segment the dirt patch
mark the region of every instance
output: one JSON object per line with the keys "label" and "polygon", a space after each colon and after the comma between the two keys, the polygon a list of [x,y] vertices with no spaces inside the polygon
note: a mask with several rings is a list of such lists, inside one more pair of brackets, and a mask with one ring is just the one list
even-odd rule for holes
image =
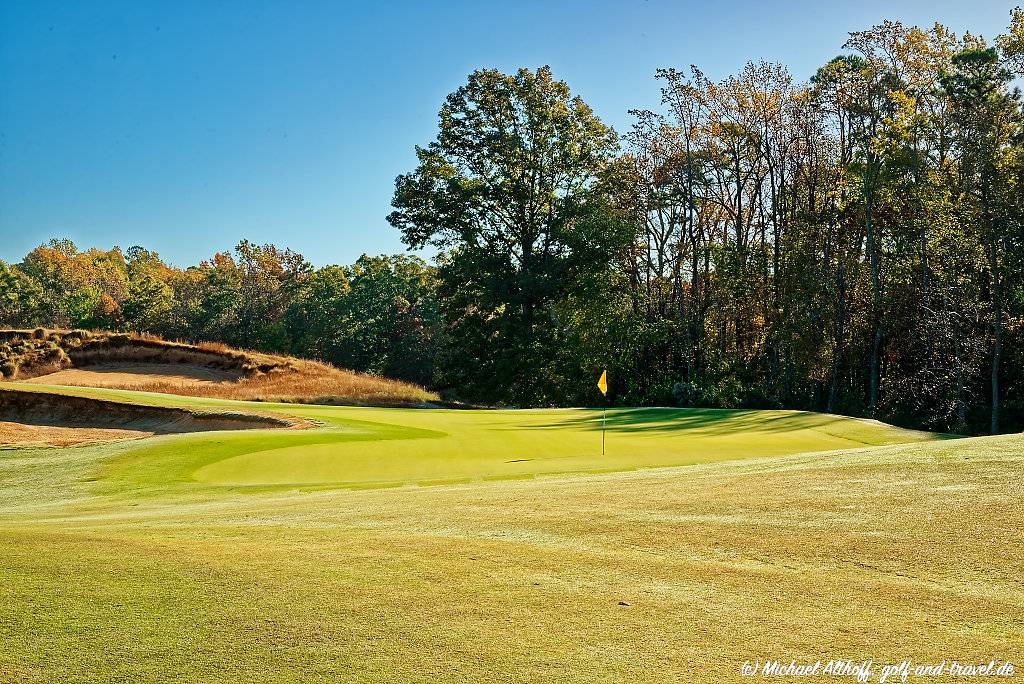
{"label": "dirt patch", "polygon": [[[268,415],[221,412],[203,412],[177,408],[153,407],[51,393],[0,389],[0,424],[7,424],[0,433],[0,443],[9,444],[30,441],[56,445],[141,437],[148,435],[206,431],[305,427],[309,424],[300,420]],[[9,427],[12,423],[21,427]]]}
{"label": "dirt patch", "polygon": [[28,383],[144,390],[157,387],[163,388],[177,386],[182,388],[195,386],[202,387],[219,383],[236,381],[242,377],[241,372],[216,369],[194,364],[120,363],[118,364],[103,364],[81,368],[70,368],[23,381]]}

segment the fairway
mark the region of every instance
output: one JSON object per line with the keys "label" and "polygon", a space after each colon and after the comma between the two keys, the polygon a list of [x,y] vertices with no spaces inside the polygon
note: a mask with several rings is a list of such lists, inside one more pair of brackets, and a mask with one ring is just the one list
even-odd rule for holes
{"label": "fairway", "polygon": [[1020,436],[949,441],[866,421],[794,412],[647,410],[609,411],[608,455],[600,456],[600,410],[449,411],[250,404],[102,390],[43,388],[48,391],[156,404],[285,413],[320,422],[315,429],[181,434],[74,448],[17,448],[0,451],[0,681],[52,682],[181,681],[569,681],[740,681],[739,667],[746,659],[868,656],[880,660],[1021,658],[1020,545],[1006,542],[1021,527]]}
{"label": "fairway", "polygon": [[[930,656],[936,644],[957,645],[959,654],[1009,658],[1018,605],[1004,586],[1019,550],[993,544],[974,557],[985,580],[969,581],[957,571],[958,543],[946,536],[951,528],[991,537],[1020,523],[1013,480],[998,475],[1020,466],[1019,439],[934,441],[937,436],[863,420],[794,411],[618,409],[608,411],[607,454],[600,455],[601,410],[462,411],[262,404],[102,389],[37,386],[38,391],[148,405],[301,417],[313,428],[188,433],[70,448],[17,448],[0,451],[0,555],[0,681],[234,680],[455,681],[560,679],[571,681],[730,681],[745,658],[827,656],[816,644],[885,656]],[[933,550],[927,561],[900,555],[903,538]],[[939,623],[909,609],[921,602],[942,602]],[[974,625],[963,618],[978,610],[1003,617]],[[881,617],[895,605],[906,612],[899,623]],[[938,498],[919,497],[923,487],[938,491]]]}

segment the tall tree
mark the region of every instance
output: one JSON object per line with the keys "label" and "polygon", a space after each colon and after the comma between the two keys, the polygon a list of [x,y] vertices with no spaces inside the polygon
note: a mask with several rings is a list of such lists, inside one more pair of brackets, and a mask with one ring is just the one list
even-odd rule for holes
{"label": "tall tree", "polygon": [[452,345],[460,351],[448,366],[449,376],[475,398],[530,403],[558,400],[544,370],[554,328],[554,306],[572,290],[574,274],[583,268],[582,257],[592,258],[595,233],[585,225],[594,217],[588,206],[602,175],[608,170],[618,147],[616,136],[564,82],[555,79],[547,66],[533,72],[523,69],[512,75],[489,69],[472,72],[466,84],[450,95],[440,110],[439,136],[425,148],[416,148],[420,164],[414,172],[398,177],[389,222],[402,231],[403,239],[411,248],[431,244],[446,252],[439,270],[444,312]]}
{"label": "tall tree", "polygon": [[1018,188],[1013,185],[1010,167],[1014,142],[1020,131],[1020,91],[1008,89],[1013,75],[1001,62],[997,49],[980,42],[954,56],[951,71],[943,75],[942,83],[958,114],[959,128],[957,138],[960,156],[960,172],[967,219],[978,222],[987,257],[989,298],[992,312],[991,393],[990,432],[997,433],[1000,427],[1000,384],[1005,322],[1006,256],[1009,242],[1019,222],[1013,211],[1018,208]]}

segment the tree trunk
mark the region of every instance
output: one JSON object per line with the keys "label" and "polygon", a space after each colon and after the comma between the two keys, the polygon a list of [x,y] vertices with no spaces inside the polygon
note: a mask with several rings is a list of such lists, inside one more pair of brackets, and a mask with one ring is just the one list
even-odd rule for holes
{"label": "tree trunk", "polygon": [[1002,351],[1003,309],[997,239],[992,236],[989,246],[989,259],[992,278],[993,322],[994,343],[991,370],[991,416],[990,431],[993,435],[999,432],[1000,406],[999,399],[1000,367]]}
{"label": "tree trunk", "polygon": [[835,343],[828,400],[826,409],[829,414],[834,412],[838,391],[838,386],[844,348],[846,316],[846,297],[845,264],[840,254],[840,263],[837,276],[838,286],[838,301],[837,318],[835,332]]}
{"label": "tree trunk", "polygon": [[880,270],[878,247],[873,220],[873,191],[869,191],[867,198],[865,210],[865,225],[866,231],[871,273],[873,311],[872,315],[875,324],[874,331],[874,338],[871,350],[869,369],[869,412],[873,417],[877,411],[879,388],[879,360],[883,330],[882,325]]}

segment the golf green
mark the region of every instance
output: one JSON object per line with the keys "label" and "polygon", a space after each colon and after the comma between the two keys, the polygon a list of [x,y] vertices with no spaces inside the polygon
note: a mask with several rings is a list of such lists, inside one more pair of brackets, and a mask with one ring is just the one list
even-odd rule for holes
{"label": "golf green", "polygon": [[365,487],[531,477],[535,475],[617,471],[911,442],[935,438],[932,434],[905,430],[877,422],[806,412],[652,408],[607,410],[604,454],[602,450],[603,411],[596,409],[490,410],[406,409],[246,403],[123,391],[43,386],[39,389],[130,402],[207,409],[279,413],[310,419],[316,426],[305,430],[261,430],[177,434],[112,445],[97,478],[129,485],[163,487],[178,484],[218,486],[326,486]]}

